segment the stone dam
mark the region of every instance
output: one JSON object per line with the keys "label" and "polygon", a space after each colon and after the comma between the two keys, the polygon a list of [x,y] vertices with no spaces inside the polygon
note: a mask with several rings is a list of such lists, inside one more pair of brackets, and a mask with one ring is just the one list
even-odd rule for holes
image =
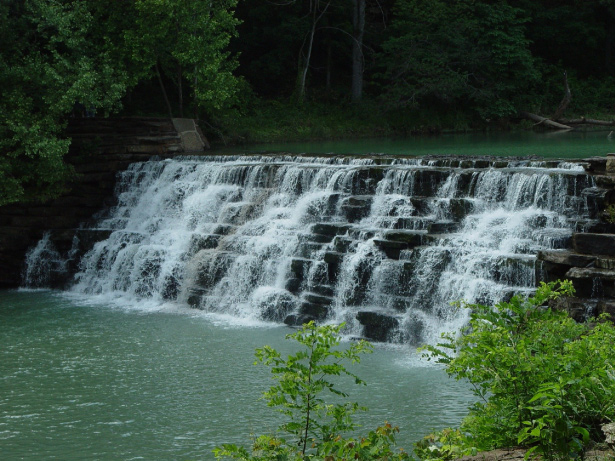
{"label": "stone dam", "polygon": [[77,227],[49,231],[28,253],[23,275],[26,286],[56,286],[85,295],[134,302],[177,303],[223,316],[298,325],[308,320],[346,322],[348,333],[373,340],[416,344],[436,341],[441,332],[459,328],[467,319],[467,313],[449,305],[454,300],[492,304],[508,299],[515,293],[531,293],[539,281],[566,278],[572,279],[579,295],[564,305],[578,317],[615,312],[615,238],[608,206],[615,202],[615,172],[612,157],[567,161],[550,161],[498,158],[437,158],[282,155],[198,155],[136,162],[119,171],[107,204]]}

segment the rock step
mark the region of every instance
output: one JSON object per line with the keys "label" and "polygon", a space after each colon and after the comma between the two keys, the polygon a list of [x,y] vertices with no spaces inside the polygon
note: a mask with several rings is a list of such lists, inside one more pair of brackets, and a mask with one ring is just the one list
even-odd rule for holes
{"label": "rock step", "polygon": [[578,253],[589,255],[601,255],[609,257],[615,257],[615,235],[611,234],[585,233],[577,233],[573,235],[572,240],[574,250]]}

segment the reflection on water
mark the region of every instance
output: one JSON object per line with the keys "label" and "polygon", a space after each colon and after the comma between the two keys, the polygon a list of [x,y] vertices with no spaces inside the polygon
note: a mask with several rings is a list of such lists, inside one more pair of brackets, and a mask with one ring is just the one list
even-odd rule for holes
{"label": "reflection on water", "polygon": [[[276,426],[277,416],[259,397],[271,382],[265,367],[252,366],[254,349],[265,344],[288,351],[289,344],[282,339],[290,330],[281,326],[249,325],[235,326],[222,319],[174,306],[152,310],[116,308],[92,305],[67,299],[64,294],[41,291],[27,292],[0,292],[0,450],[3,459],[212,459],[211,448],[224,442],[245,444],[253,433],[263,433]],[[412,349],[399,347],[379,348],[355,370],[369,385],[353,391],[350,396],[371,408],[360,420],[368,429],[387,420],[401,427],[400,443],[406,447],[432,429],[457,424],[462,417],[471,398],[466,386],[448,379],[443,371],[419,360]]]}

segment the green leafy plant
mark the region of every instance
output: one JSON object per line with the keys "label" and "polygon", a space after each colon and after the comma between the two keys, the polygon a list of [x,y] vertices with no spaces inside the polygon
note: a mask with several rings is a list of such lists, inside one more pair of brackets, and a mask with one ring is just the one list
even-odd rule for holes
{"label": "green leafy plant", "polygon": [[605,209],[606,215],[606,219],[608,223],[613,224],[615,223],[615,204],[609,204]]}
{"label": "green leafy plant", "polygon": [[340,349],[340,331],[343,326],[327,325],[317,326],[312,321],[297,332],[286,336],[303,346],[297,353],[284,357],[272,347],[265,346],[256,350],[257,362],[269,366],[276,382],[264,395],[269,406],[277,408],[287,419],[278,428],[279,435],[265,435],[257,437],[249,449],[230,444],[226,444],[213,450],[217,459],[227,458],[245,460],[402,460],[409,459],[408,454],[395,448],[395,437],[398,429],[387,423],[364,436],[353,438],[345,434],[357,428],[351,417],[357,410],[365,410],[356,403],[344,400],[348,395],[339,389],[333,378],[343,376],[352,378],[356,384],[365,385],[364,381],[347,369],[344,363],[359,363],[361,354],[372,352],[372,346],[366,341],[359,341]]}
{"label": "green leafy plant", "polygon": [[[529,297],[515,296],[508,302],[503,302],[491,307],[475,304],[463,305],[472,310],[470,322],[461,336],[445,334],[441,345],[425,347],[427,356],[445,365],[448,373],[458,379],[468,379],[478,399],[461,425],[462,436],[454,444],[462,449],[474,446],[480,450],[521,445],[529,448],[528,456],[539,452],[545,459],[567,459],[571,457],[582,457],[589,443],[603,441],[600,424],[615,419],[615,380],[613,375],[615,330],[613,324],[604,317],[597,323],[577,323],[565,313],[545,306],[548,301],[573,294],[574,290],[570,281],[540,284],[535,294]],[[438,459],[446,459],[446,453]]]}
{"label": "green leafy plant", "polygon": [[471,446],[466,437],[461,431],[448,428],[431,434],[426,436],[415,444],[414,451],[419,458],[426,461],[433,460],[442,460],[447,461],[459,458],[468,455],[476,455],[478,451],[476,447]]}

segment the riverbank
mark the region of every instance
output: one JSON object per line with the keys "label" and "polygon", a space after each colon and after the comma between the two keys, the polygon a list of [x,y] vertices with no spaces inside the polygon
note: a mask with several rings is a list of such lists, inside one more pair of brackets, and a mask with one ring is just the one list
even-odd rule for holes
{"label": "riverbank", "polygon": [[232,145],[257,143],[332,140],[352,138],[400,137],[412,135],[435,135],[443,133],[497,130],[507,129],[506,127],[480,121],[463,112],[451,112],[441,113],[436,110],[426,109],[419,111],[385,111],[377,102],[366,102],[352,105],[348,103],[332,104],[307,103],[299,105],[284,101],[263,100],[243,111],[228,111],[217,117],[211,124],[201,123],[209,138],[213,139],[216,145]]}
{"label": "riverbank", "polygon": [[[213,141],[213,147],[217,147],[259,143],[296,142],[332,140],[436,135],[458,133],[477,133],[519,131],[546,131],[543,126],[520,118],[509,118],[497,120],[484,119],[466,110],[444,111],[433,108],[387,110],[375,101],[366,101],[359,104],[305,103],[300,105],[280,100],[260,100],[256,103],[247,105],[245,110],[229,110],[212,118],[200,122],[208,138]],[[607,114],[571,114],[570,118],[584,117],[591,119],[611,120],[614,116]],[[612,127],[587,126],[574,128],[581,131],[610,131]]]}

